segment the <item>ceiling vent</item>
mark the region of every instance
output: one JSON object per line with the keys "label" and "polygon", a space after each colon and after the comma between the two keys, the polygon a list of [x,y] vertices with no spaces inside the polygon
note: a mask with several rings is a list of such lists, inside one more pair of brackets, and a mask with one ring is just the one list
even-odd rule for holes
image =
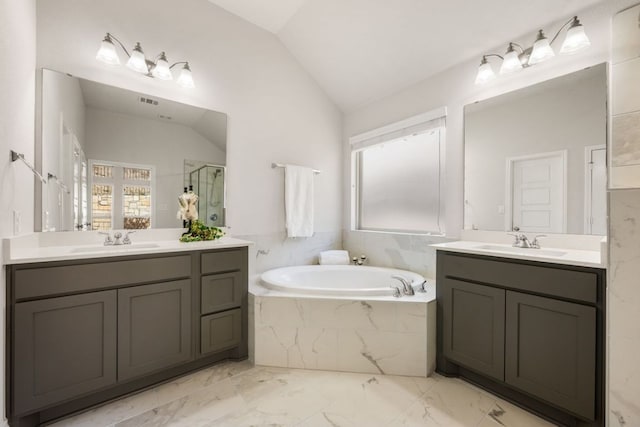
{"label": "ceiling vent", "polygon": [[142,103],[150,105],[156,106],[160,103],[158,101],[150,98],[144,97],[140,97],[139,100]]}

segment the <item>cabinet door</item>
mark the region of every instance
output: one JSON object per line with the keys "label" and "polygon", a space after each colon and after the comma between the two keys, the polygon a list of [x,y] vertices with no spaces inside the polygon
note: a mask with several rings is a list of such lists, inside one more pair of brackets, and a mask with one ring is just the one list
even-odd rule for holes
{"label": "cabinet door", "polygon": [[443,298],[443,354],[447,359],[501,381],[504,381],[504,327],[505,291],[501,289],[445,278],[442,283],[444,287]]}
{"label": "cabinet door", "polygon": [[116,379],[116,290],[20,303],[15,305],[14,392],[14,413],[19,414],[63,401],[114,384]]}
{"label": "cabinet door", "polygon": [[593,420],[595,415],[596,335],[596,308],[573,303],[514,292],[507,291],[506,310],[506,366],[505,370],[506,382],[520,389],[585,418]]}
{"label": "cabinet door", "polygon": [[242,281],[244,275],[240,272],[233,272],[231,273],[203,276],[201,280],[201,314],[207,314],[232,308],[239,307],[242,301],[244,287]]}
{"label": "cabinet door", "polygon": [[134,287],[118,290],[118,381],[122,381],[190,360],[192,356],[191,345],[191,280],[182,280]]}

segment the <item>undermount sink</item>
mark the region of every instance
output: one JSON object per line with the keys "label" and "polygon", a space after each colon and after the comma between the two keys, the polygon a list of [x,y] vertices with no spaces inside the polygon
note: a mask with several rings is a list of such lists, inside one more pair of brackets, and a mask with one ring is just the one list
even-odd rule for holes
{"label": "undermount sink", "polygon": [[496,245],[484,244],[486,245],[480,245],[473,247],[476,249],[499,252],[512,253],[518,254],[533,255],[555,257],[560,257],[565,255],[568,253],[563,251],[543,249],[527,248],[512,247],[508,246]]}
{"label": "undermount sink", "polygon": [[145,249],[151,249],[161,247],[155,243],[140,243],[136,244],[122,245],[112,245],[106,246],[102,245],[98,246],[84,246],[75,248],[70,251],[72,253],[99,252],[108,252],[123,251]]}

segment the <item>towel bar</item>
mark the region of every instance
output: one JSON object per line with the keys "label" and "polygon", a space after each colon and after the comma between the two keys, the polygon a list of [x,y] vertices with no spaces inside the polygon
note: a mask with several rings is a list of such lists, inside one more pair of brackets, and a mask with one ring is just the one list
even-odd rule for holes
{"label": "towel bar", "polygon": [[[284,164],[276,163],[272,163],[272,168],[285,168],[285,166]],[[313,169],[314,174],[319,174],[322,172],[319,170]]]}

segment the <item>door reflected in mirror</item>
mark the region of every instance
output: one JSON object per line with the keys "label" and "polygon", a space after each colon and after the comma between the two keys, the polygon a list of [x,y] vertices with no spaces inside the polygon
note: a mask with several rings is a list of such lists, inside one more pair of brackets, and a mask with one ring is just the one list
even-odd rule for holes
{"label": "door reflected in mirror", "polygon": [[465,106],[465,189],[464,212],[465,229],[482,230],[607,235],[606,201],[607,82],[607,69],[605,63],[574,73]]}
{"label": "door reflected in mirror", "polygon": [[[40,164],[44,176],[49,176],[48,183],[40,185],[36,194],[36,205],[41,214],[36,217],[36,231],[108,230],[115,229],[176,228],[183,225],[176,215],[178,207],[177,199],[185,187],[191,185],[199,196],[201,213],[200,218],[208,225],[225,226],[225,199],[227,118],[226,114],[107,85],[44,69],[42,73],[41,114],[41,134],[35,151],[41,153]],[[191,175],[200,167],[205,167],[200,178]]]}

